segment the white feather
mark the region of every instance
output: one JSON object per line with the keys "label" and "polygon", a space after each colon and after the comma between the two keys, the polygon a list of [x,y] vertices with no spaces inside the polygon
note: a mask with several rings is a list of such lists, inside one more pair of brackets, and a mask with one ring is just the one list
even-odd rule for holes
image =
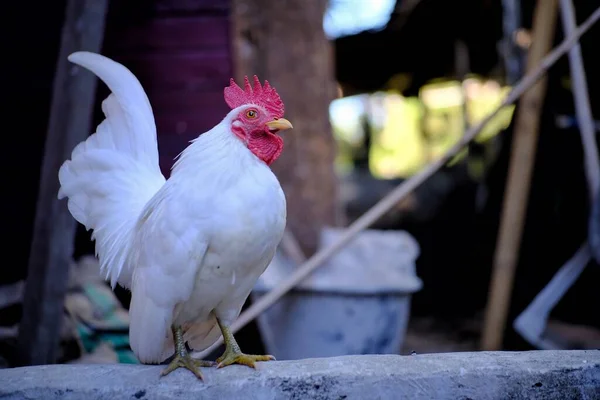
{"label": "white feather", "polygon": [[68,207],[73,217],[88,229],[93,229],[93,237],[96,242],[96,252],[99,258],[101,269],[114,287],[118,283],[129,288],[132,271],[126,260],[132,241],[132,234],[139,215],[145,205],[164,183],[165,179],[159,170],[156,131],[153,113],[146,94],[138,80],[126,67],[98,54],[77,51],[69,56],[70,61],[90,70],[106,83],[112,92],[101,104],[106,118],[89,138],[75,147],[69,160],[62,165],[59,171],[60,188],[58,198],[68,197]]}

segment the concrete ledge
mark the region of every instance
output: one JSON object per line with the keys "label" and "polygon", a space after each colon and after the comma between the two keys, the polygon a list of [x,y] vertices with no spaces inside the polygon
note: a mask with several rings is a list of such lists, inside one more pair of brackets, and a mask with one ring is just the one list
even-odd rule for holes
{"label": "concrete ledge", "polygon": [[257,371],[241,366],[232,366],[220,370],[204,368],[205,382],[198,381],[187,371],[179,370],[164,378],[159,378],[160,366],[104,365],[62,365],[31,367],[0,370],[0,399],[83,399],[88,400],[111,399],[146,399],[150,400],[177,399],[246,399],[250,400],[281,399],[354,400],[388,399],[435,400],[543,399],[547,400],[600,399],[600,350],[585,351],[554,351],[455,353],[402,356],[387,355],[357,356],[260,363]]}

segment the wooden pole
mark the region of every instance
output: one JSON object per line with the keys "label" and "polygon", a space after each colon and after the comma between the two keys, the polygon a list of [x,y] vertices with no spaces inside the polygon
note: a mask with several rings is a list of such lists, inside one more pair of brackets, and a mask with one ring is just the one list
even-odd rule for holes
{"label": "wooden pole", "polygon": [[519,0],[502,0],[503,14],[503,35],[504,61],[506,72],[506,78],[509,85],[513,85],[521,77],[523,72],[522,61],[522,49],[516,44],[515,35],[521,24],[521,5]]}
{"label": "wooden pole", "polygon": [[23,303],[23,316],[20,323],[17,350],[17,362],[21,365],[49,364],[56,362],[63,308],[63,304],[73,247],[76,224],[68,211],[66,204],[56,199],[59,187],[58,170],[63,161],[68,158],[76,144],[86,139],[90,132],[90,123],[93,110],[97,80],[92,74],[82,73],[78,67],[69,64],[67,57],[70,53],[80,50],[99,52],[103,37],[108,0],[70,0],[67,4],[54,82],[50,117],[42,165],[36,215]]}
{"label": "wooden pole", "polygon": [[[353,222],[337,240],[328,247],[320,250],[311,257],[291,275],[277,287],[261,297],[250,307],[244,311],[232,326],[232,332],[236,332],[274,304],[291,289],[307,277],[327,260],[339,251],[359,233],[371,225],[440,169],[478,135],[481,131],[503,108],[513,103],[525,92],[543,77],[548,69],[573,46],[577,43],[580,37],[592,27],[600,18],[600,8],[598,8],[587,20],[578,27],[573,35],[568,37],[539,63],[536,69],[528,73],[518,82],[497,108],[475,125],[471,127],[463,137],[450,149],[436,161],[430,164],[417,174],[399,185],[359,218]],[[196,354],[200,356],[207,355],[223,343],[221,338],[207,349]]]}
{"label": "wooden pole", "polygon": [[286,254],[296,265],[300,265],[306,261],[306,256],[302,250],[300,245],[295,237],[292,232],[287,229],[285,231],[280,245]]}
{"label": "wooden pole", "polygon": [[[558,348],[562,347],[550,338],[544,337],[548,316],[551,311],[579,277],[589,262],[592,256],[591,251],[594,245],[594,236],[590,234],[588,239],[590,243],[584,242],[572,258],[563,265],[544,288],[515,320],[513,326],[525,339],[538,348]],[[596,139],[587,86],[580,45],[578,44],[569,49],[569,58],[576,114],[583,146],[585,161],[585,171],[587,179],[590,199],[593,204],[600,182],[600,169]],[[576,28],[575,11],[571,0],[560,0],[560,9],[565,36],[572,35]]]}
{"label": "wooden pole", "polygon": [[[512,289],[515,269],[517,264],[529,193],[530,184],[534,163],[538,138],[540,117],[546,91],[546,79],[543,78],[524,94],[519,104],[514,130],[509,171],[505,189],[503,209],[496,248],[481,347],[485,350],[499,350],[502,344],[503,336]],[[534,14],[532,43],[528,56],[526,70],[531,71],[537,68],[544,56],[551,48],[555,30],[558,5],[557,0],[538,0]]]}
{"label": "wooden pole", "polygon": [[[581,51],[581,47],[578,42],[568,53],[576,117],[579,127],[584,152],[585,162],[585,170],[588,183],[589,196],[592,202],[600,186],[600,167],[598,157],[598,152],[595,133],[594,119],[591,110],[586,77]],[[576,30],[576,20],[575,11],[572,0],[560,0],[561,15],[564,33],[565,37],[570,35]]]}

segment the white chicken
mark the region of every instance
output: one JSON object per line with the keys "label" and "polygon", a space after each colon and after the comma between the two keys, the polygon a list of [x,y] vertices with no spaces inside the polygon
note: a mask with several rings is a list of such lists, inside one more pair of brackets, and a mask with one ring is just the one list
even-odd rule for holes
{"label": "white chicken", "polygon": [[242,353],[229,328],[239,314],[256,281],[270,262],[282,237],[286,221],[286,200],[279,183],[269,166],[282,153],[283,141],[276,133],[293,127],[284,117],[284,105],[275,89],[265,80],[264,88],[255,75],[253,87],[246,76],[244,90],[232,80],[224,90],[224,97],[231,110],[218,125],[197,137],[178,157],[167,181],[160,171],[154,115],[146,94],[138,80],[126,67],[101,55],[88,52],[77,52],[69,56],[69,60],[95,73],[110,88],[111,94],[101,103],[105,118],[92,135],[73,150],[70,160],[65,161],[59,172],[60,185],[59,198],[68,198],[68,207],[73,217],[93,233],[101,269],[113,287],[118,284],[131,290],[130,321],[130,346],[140,362],[147,364],[162,363],[174,354],[172,362],[162,372],[163,376],[180,367],[188,369],[202,380],[199,367],[216,364],[192,358],[186,347],[200,351],[212,345],[222,333],[226,347],[225,353],[216,361],[219,367],[238,363],[254,367],[256,362],[274,359],[268,355],[247,355]]}

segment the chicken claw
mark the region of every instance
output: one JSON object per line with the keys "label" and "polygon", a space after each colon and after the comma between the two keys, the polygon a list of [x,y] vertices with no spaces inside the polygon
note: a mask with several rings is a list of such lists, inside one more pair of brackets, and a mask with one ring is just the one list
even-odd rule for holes
{"label": "chicken claw", "polygon": [[276,359],[271,355],[248,355],[241,352],[241,350],[228,326],[225,326],[217,317],[217,321],[222,333],[226,347],[225,351],[221,357],[217,358],[217,368],[220,368],[234,364],[245,365],[252,368],[256,368],[256,362],[263,361],[270,361]]}
{"label": "chicken claw", "polygon": [[192,372],[198,379],[203,380],[203,376],[199,369],[201,367],[210,367],[215,366],[216,362],[195,359],[191,357],[185,346],[182,333],[181,328],[172,327],[173,334],[176,350],[174,359],[169,364],[161,373],[161,376],[165,376],[179,368],[184,368]]}
{"label": "chicken claw", "polygon": [[249,355],[239,352],[240,353],[230,352],[226,351],[222,356],[217,359],[217,368],[221,368],[227,366],[235,364],[245,365],[252,368],[256,368],[255,362],[276,360],[273,356],[269,355]]}
{"label": "chicken claw", "polygon": [[164,376],[179,368],[184,368],[192,372],[198,379],[203,380],[203,376],[198,367],[210,367],[215,365],[215,363],[210,361],[198,360],[193,358],[188,354],[181,356],[178,354],[165,369],[161,372],[161,376]]}

